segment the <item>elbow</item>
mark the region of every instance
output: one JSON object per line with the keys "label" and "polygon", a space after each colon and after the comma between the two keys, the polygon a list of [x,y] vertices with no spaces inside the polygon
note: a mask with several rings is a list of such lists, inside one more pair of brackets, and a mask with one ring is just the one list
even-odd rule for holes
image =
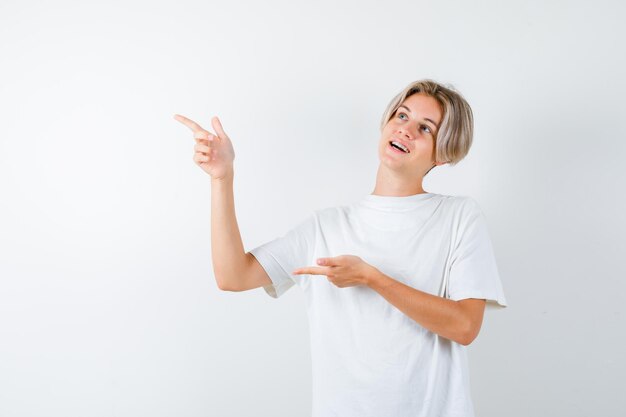
{"label": "elbow", "polygon": [[457,342],[461,344],[462,345],[467,346],[471,344],[475,339],[475,336],[466,334],[465,334],[458,338]]}
{"label": "elbow", "polygon": [[225,282],[221,280],[219,280],[216,276],[216,280],[218,288],[222,291],[237,292],[237,289],[233,288],[235,287],[230,286]]}
{"label": "elbow", "polygon": [[230,287],[230,286],[224,284],[218,283],[218,287],[221,291],[234,292],[240,292],[240,290],[234,287]]}
{"label": "elbow", "polygon": [[223,291],[235,292],[235,290],[230,288],[230,287],[225,286],[224,284],[218,283],[218,288],[222,291]]}
{"label": "elbow", "polygon": [[461,331],[459,331],[459,335],[456,341],[462,345],[467,346],[471,344],[477,337],[480,329],[475,327],[471,322],[462,327]]}

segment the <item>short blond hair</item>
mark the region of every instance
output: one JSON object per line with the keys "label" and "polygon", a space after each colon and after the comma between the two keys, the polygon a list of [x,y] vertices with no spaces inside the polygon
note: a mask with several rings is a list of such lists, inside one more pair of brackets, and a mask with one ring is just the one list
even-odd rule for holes
{"label": "short blond hair", "polygon": [[443,117],[435,138],[435,162],[447,162],[451,165],[455,165],[463,159],[468,153],[473,141],[473,114],[471,108],[462,95],[449,84],[445,86],[435,81],[428,79],[424,79],[412,82],[393,98],[383,114],[380,127],[381,132],[403,102],[410,96],[417,93],[422,93],[436,99],[441,106]]}

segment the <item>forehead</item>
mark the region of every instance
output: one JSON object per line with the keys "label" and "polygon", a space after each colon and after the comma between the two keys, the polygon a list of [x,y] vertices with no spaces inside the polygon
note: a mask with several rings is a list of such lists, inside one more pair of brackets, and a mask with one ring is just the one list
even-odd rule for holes
{"label": "forehead", "polygon": [[428,96],[422,93],[415,93],[404,100],[401,105],[403,105],[409,108],[411,113],[417,117],[425,119],[426,118],[433,120],[438,126],[442,118],[442,112],[441,107],[437,100],[433,96]]}

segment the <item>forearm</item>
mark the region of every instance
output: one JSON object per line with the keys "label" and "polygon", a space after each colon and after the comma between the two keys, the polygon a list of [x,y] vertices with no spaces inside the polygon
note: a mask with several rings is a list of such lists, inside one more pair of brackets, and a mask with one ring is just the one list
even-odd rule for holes
{"label": "forearm", "polygon": [[401,311],[423,327],[441,336],[465,345],[470,342],[471,324],[458,302],[421,291],[406,285],[375,269],[367,278],[366,285],[374,290]]}
{"label": "forearm", "polygon": [[233,188],[234,174],[222,179],[211,179],[211,244],[213,268],[218,285],[221,289],[235,288],[238,280],[242,279],[241,275],[245,268],[247,260],[236,218],[234,200],[234,192]]}

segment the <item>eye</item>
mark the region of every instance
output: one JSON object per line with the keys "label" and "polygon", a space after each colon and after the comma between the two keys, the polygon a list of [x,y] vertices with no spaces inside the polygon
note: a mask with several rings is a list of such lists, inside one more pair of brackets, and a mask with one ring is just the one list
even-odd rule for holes
{"label": "eye", "polygon": [[[426,125],[423,124],[419,127],[427,133],[432,135],[432,131],[430,127]],[[397,116],[403,120],[407,120],[408,119],[408,116],[403,112],[399,112]],[[402,119],[402,116],[406,117],[407,119]]]}

